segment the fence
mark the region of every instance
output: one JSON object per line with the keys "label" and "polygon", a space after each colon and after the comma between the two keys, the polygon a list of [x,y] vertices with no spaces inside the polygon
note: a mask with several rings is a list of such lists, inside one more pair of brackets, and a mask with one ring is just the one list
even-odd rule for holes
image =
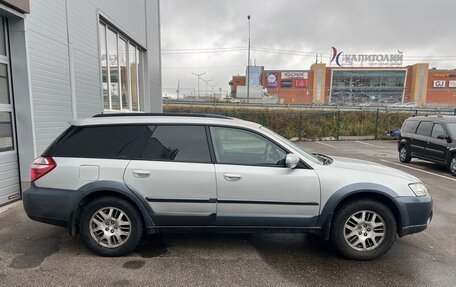
{"label": "fence", "polygon": [[341,139],[349,139],[355,137],[377,139],[382,139],[391,138],[386,134],[392,130],[399,130],[404,120],[412,115],[427,114],[431,114],[428,110],[424,111],[417,110],[413,111],[401,112],[377,109],[373,111],[316,110],[312,110],[289,108],[267,108],[259,109],[227,107],[201,106],[171,105],[164,105],[164,112],[171,112],[209,113],[229,116],[256,122],[271,129],[280,134],[288,138],[297,138],[301,140],[328,139],[340,140]]}

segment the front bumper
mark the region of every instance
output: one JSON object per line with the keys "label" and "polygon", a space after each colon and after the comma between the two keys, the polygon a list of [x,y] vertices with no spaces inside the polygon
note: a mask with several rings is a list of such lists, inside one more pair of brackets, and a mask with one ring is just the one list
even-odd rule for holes
{"label": "front bumper", "polygon": [[33,220],[49,224],[65,227],[67,227],[74,207],[79,202],[83,195],[81,192],[72,190],[54,189],[36,187],[33,183],[30,188],[23,192],[23,203],[25,211],[29,218]]}
{"label": "front bumper", "polygon": [[418,197],[414,196],[408,197],[399,197],[395,198],[401,213],[401,224],[398,231],[399,236],[403,236],[414,233],[420,232],[426,229],[428,225],[432,219],[433,214],[432,209],[432,198],[429,196]]}

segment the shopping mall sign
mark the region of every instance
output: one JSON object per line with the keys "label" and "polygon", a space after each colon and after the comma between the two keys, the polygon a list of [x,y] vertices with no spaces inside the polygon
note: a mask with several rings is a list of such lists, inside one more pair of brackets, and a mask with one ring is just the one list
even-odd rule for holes
{"label": "shopping mall sign", "polygon": [[339,51],[334,47],[332,47],[332,55],[330,63],[335,62],[338,66],[342,67],[347,66],[402,66],[403,62],[403,52],[398,50],[397,53],[393,54],[378,53],[374,54],[345,54],[344,51]]}

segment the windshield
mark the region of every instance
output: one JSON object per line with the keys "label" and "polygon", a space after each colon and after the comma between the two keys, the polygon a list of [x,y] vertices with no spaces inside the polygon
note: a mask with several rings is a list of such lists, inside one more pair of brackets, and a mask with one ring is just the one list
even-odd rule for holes
{"label": "windshield", "polygon": [[308,151],[307,151],[301,147],[289,140],[267,128],[262,126],[261,129],[270,135],[280,138],[283,141],[294,148],[298,153],[310,161],[314,163],[323,164],[323,161],[315,155]]}
{"label": "windshield", "polygon": [[456,137],[456,123],[448,123],[447,126],[450,132],[453,137]]}

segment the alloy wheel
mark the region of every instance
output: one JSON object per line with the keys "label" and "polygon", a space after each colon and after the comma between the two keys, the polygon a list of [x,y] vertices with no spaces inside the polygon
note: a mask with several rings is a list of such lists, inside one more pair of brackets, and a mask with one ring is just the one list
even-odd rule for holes
{"label": "alloy wheel", "polygon": [[107,248],[116,248],[124,244],[129,238],[131,234],[131,222],[126,213],[119,209],[114,207],[105,207],[96,211],[91,218],[89,224],[90,224],[89,229],[92,238],[100,245]]}
{"label": "alloy wheel", "polygon": [[351,215],[345,223],[344,228],[344,237],[347,244],[352,248],[358,251],[367,251],[375,249],[382,243],[385,238],[386,228],[385,222],[379,214],[373,211],[367,210],[361,210],[363,211],[358,211]]}

